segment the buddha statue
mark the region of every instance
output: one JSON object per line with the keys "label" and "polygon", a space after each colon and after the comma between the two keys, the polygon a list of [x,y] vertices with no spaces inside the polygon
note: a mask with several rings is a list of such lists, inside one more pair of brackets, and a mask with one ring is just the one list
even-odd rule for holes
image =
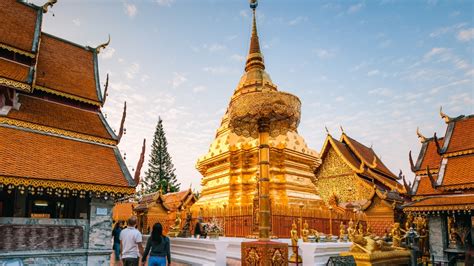
{"label": "buddha statue", "polygon": [[303,225],[302,234],[301,234],[303,242],[309,242],[308,237],[310,233],[308,226],[309,228],[309,226],[306,220],[305,221]]}
{"label": "buddha statue", "polygon": [[339,236],[339,242],[343,242],[346,241],[346,232],[344,223],[341,221],[340,225]]}
{"label": "buddha statue", "polygon": [[396,248],[400,248],[402,239],[403,239],[401,230],[400,225],[400,223],[396,222],[398,223],[394,223],[391,230],[392,242],[392,247]]}
{"label": "buddha statue", "polygon": [[299,239],[298,235],[297,226],[295,222],[296,221],[293,221],[292,226],[292,228],[290,232],[290,236],[293,254],[291,256],[289,260],[291,262],[301,262],[302,260],[300,256],[298,255],[297,257],[298,247],[298,239]]}

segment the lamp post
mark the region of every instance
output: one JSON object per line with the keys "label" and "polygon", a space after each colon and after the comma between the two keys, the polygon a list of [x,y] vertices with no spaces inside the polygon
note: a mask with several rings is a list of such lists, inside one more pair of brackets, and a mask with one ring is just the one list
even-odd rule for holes
{"label": "lamp post", "polygon": [[223,217],[223,235],[225,238],[226,234],[226,209],[227,205],[224,202],[223,206],[224,210]]}
{"label": "lamp post", "polygon": [[329,227],[330,225],[330,234],[332,237],[332,211],[333,207],[331,206],[329,206],[330,216],[330,222]]}
{"label": "lamp post", "polygon": [[299,225],[300,228],[299,233],[301,239],[302,237],[302,232],[303,224],[302,220],[303,222],[302,217],[302,210],[304,206],[305,205],[301,202],[299,205],[300,210]]}

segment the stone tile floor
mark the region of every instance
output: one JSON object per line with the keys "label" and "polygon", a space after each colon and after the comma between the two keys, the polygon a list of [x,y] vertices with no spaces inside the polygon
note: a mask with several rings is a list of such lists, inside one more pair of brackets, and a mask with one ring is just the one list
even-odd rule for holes
{"label": "stone tile floor", "polygon": [[[230,259],[228,259],[226,264],[228,264],[225,266],[237,266],[241,265],[240,260]],[[120,263],[115,263],[114,258],[115,257],[113,252],[112,251],[110,266],[119,266],[123,265],[119,262]],[[190,264],[176,262],[172,262],[171,265],[172,266],[189,266]],[[142,264],[140,261],[140,266],[146,266],[146,264]]]}

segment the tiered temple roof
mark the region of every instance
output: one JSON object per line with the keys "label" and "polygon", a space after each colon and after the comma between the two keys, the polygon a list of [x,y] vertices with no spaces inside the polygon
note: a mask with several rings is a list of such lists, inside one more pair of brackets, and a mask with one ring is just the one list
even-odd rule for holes
{"label": "tiered temple roof", "polygon": [[134,193],[137,179],[132,177],[127,168],[117,146],[123,129],[123,121],[118,137],[108,124],[101,110],[104,100],[99,80],[98,61],[98,54],[105,44],[94,48],[82,46],[41,31],[43,14],[47,12],[48,5],[41,7],[15,0],[1,0],[0,5],[0,185],[32,190],[39,188],[56,189],[65,193],[71,191],[75,193],[117,196]]}
{"label": "tiered temple roof", "polygon": [[474,205],[472,198],[474,198],[474,115],[451,118],[440,111],[441,116],[445,121],[447,125],[445,136],[441,138],[437,138],[436,134],[431,138],[427,138],[418,133],[422,146],[416,163],[414,163],[410,153],[410,161],[412,169],[416,176],[413,184],[405,184],[413,198],[414,201],[405,206],[404,211],[408,212],[413,211],[425,212],[434,211],[459,211],[472,209]]}

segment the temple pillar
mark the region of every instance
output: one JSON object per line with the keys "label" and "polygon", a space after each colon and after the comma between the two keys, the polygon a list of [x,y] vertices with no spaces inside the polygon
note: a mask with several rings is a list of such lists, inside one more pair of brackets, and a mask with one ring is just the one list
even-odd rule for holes
{"label": "temple pillar", "polygon": [[112,251],[111,241],[110,241],[112,233],[112,214],[113,200],[105,200],[94,198],[92,198],[90,204],[90,215],[89,228],[87,240],[88,252],[87,261],[88,265],[109,265]]}
{"label": "temple pillar", "polygon": [[436,262],[444,261],[447,262],[447,257],[445,251],[444,253],[444,248],[447,247],[448,241],[448,237],[446,220],[446,216],[429,216],[429,235],[430,253]]}
{"label": "temple pillar", "polygon": [[13,201],[14,207],[14,212],[13,216],[16,217],[26,217],[26,193],[20,193],[20,191],[16,189],[15,189],[13,193],[14,193],[14,203]]}

